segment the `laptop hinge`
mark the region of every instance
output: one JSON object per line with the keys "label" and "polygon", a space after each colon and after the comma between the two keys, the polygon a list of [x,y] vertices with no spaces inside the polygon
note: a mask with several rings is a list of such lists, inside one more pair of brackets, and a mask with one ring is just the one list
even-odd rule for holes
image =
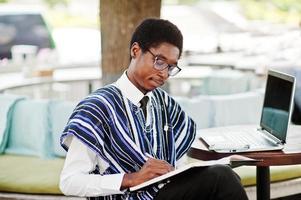
{"label": "laptop hinge", "polygon": [[258,129],[262,134],[263,132],[264,137],[268,140],[273,144],[275,145],[279,145],[283,144],[283,141],[280,140],[274,136],[266,130],[263,128],[258,128]]}

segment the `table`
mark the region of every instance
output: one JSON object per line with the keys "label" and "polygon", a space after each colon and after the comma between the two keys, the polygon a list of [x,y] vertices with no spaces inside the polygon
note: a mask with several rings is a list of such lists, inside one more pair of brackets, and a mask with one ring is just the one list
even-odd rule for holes
{"label": "table", "polygon": [[[256,163],[256,173],[257,185],[256,183],[257,191],[257,200],[270,200],[270,166],[281,165],[286,165],[301,164],[301,126],[290,125],[288,130],[287,141],[283,150],[273,151],[260,152],[238,153],[241,155],[256,159],[262,159],[262,162]],[[205,144],[199,139],[200,135],[205,132],[220,131],[227,129],[227,131],[231,130],[236,131],[240,130],[240,131],[257,127],[256,125],[241,125],[239,126],[234,126],[213,128],[205,129],[197,131],[197,136],[188,153],[190,157],[203,160],[210,160],[217,159],[231,155],[231,153],[219,153],[213,152],[208,150]]]}

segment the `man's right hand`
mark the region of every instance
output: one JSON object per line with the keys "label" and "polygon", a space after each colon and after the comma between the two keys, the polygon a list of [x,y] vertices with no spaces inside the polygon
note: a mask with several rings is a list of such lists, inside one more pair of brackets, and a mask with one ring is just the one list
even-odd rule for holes
{"label": "man's right hand", "polygon": [[152,158],[149,158],[140,170],[137,172],[126,174],[125,174],[122,182],[121,189],[129,188],[154,178],[167,173],[173,170],[174,170],[173,166],[171,165],[167,162],[166,161]]}

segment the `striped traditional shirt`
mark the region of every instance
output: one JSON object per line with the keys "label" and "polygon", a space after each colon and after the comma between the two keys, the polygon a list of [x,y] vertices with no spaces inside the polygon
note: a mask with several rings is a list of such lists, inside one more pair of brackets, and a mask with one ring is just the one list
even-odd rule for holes
{"label": "striped traditional shirt", "polygon": [[[147,122],[141,109],[135,104],[123,95],[121,91],[114,85],[109,85],[96,91],[80,102],[73,112],[61,138],[62,145],[67,151],[68,145],[65,139],[70,135],[74,136],[95,152],[108,166],[101,174],[104,175],[109,174],[130,173],[140,170],[147,159],[147,155],[151,155],[155,158],[165,160],[175,167],[176,162],[189,148],[195,136],[195,124],[172,98],[165,92],[159,88],[152,91],[150,97],[150,108],[149,106]],[[157,184],[142,191],[131,193],[118,194],[104,197],[99,197],[99,199],[153,199],[159,188]],[[95,166],[95,173],[97,173],[97,166]]]}

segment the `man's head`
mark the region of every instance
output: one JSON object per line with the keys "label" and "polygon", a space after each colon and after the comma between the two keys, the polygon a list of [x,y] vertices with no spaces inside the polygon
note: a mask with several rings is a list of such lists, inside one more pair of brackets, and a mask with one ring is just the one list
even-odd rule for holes
{"label": "man's head", "polygon": [[131,62],[127,71],[127,74],[132,83],[141,91],[145,93],[154,89],[164,84],[168,77],[176,74],[180,69],[177,65],[177,63],[182,51],[183,41],[183,37],[179,29],[169,21],[160,19],[146,19],[137,27],[132,36],[130,50],[131,58]]}
{"label": "man's head", "polygon": [[142,22],[139,26],[137,26],[133,34],[131,39],[130,48],[132,47],[133,43],[137,42],[139,45],[143,53],[145,52],[152,47],[156,47],[160,44],[164,42],[171,44],[175,46],[179,49],[179,57],[181,56],[183,45],[183,37],[181,31],[173,24],[167,20],[150,18],[143,21]]}

